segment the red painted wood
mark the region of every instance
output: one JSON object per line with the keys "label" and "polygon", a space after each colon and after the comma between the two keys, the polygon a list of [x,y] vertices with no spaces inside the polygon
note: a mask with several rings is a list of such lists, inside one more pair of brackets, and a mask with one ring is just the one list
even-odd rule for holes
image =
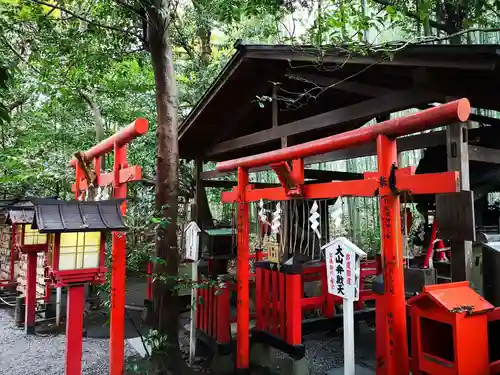
{"label": "red painted wood", "polygon": [[376,375],[388,375],[388,367],[386,363],[387,357],[386,353],[387,339],[387,331],[385,303],[385,297],[382,295],[377,295],[376,298],[376,318],[375,316],[376,322]]}
{"label": "red painted wood", "polygon": [[[113,135],[104,140],[90,149],[84,152],[83,156],[85,160],[89,161],[97,157],[102,156],[113,151],[116,144],[119,147],[125,146],[136,138],[147,133],[148,129],[148,121],[142,118],[138,118],[133,122]],[[70,166],[76,166],[76,159],[70,160]]]}
{"label": "red painted wood", "polygon": [[83,324],[84,302],[84,285],[73,285],[68,288],[67,316],[66,329],[66,362],[65,375],[74,375],[81,374],[82,362],[82,336]]}
{"label": "red painted wood", "polygon": [[217,163],[216,170],[220,172],[232,171],[239,167],[246,168],[253,168],[284,161],[303,158],[349,147],[365,144],[376,140],[379,135],[394,137],[410,134],[446,125],[455,122],[467,121],[470,113],[470,102],[464,98],[438,106],[404,117],[391,119],[368,127],[364,127],[305,143],[265,153]]}
{"label": "red painted wood", "polygon": [[239,196],[237,226],[237,237],[238,241],[237,254],[237,282],[238,286],[237,295],[238,300],[237,311],[238,320],[237,321],[237,343],[236,366],[237,370],[245,370],[249,369],[249,276],[249,207],[246,198],[246,190],[249,180],[248,170],[242,168],[238,168],[238,185],[237,185]]}
{"label": "red painted wood", "polygon": [[[142,171],[141,167],[137,166],[132,166],[120,170],[119,175],[119,180],[122,185],[128,182],[135,181],[142,179]],[[113,184],[114,178],[114,173],[104,173],[99,177],[98,182],[99,186],[105,186]],[[87,189],[87,183],[85,179],[81,177],[79,185],[80,190],[84,190]],[[76,183],[72,185],[72,192],[76,192]]]}
{"label": "red painted wood", "polygon": [[286,292],[286,312],[287,316],[286,339],[287,343],[294,345],[299,345],[302,341],[302,320],[301,297],[300,293],[301,285],[301,274],[285,274]]}
{"label": "red painted wood", "polygon": [[227,284],[221,288],[219,293],[217,297],[217,332],[216,338],[218,343],[222,344],[229,343],[231,339],[230,334],[230,290]]}
{"label": "red painted wood", "polygon": [[211,286],[208,289],[208,305],[209,319],[207,327],[207,331],[208,335],[212,337],[214,333],[212,329],[213,327],[213,322],[216,318],[213,313],[214,311],[213,304],[214,288],[215,287]]}
{"label": "red painted wood", "polygon": [[25,312],[26,316],[25,321],[25,327],[26,333],[31,334],[35,334],[36,307],[37,300],[36,295],[37,273],[37,252],[28,252],[27,255],[26,292],[25,299],[25,305],[26,303]]}
{"label": "red painted wood", "polygon": [[275,269],[272,273],[272,278],[271,282],[272,288],[272,304],[271,317],[272,327],[271,332],[276,335],[278,335],[279,315],[279,300],[278,296],[279,290],[279,277],[278,279],[279,271]]}
{"label": "red painted wood", "polygon": [[[382,255],[386,317],[383,327],[378,327],[377,331],[387,331],[385,354],[385,361],[388,375],[394,375],[409,374],[409,369],[407,335],[406,305],[404,287],[403,256],[403,246],[401,228],[400,203],[399,195],[383,195],[380,200]],[[397,165],[398,160],[397,156],[396,141],[380,134],[377,139],[378,168],[381,176],[385,176],[388,182],[393,165]]]}
{"label": "red painted wood", "polygon": [[284,273],[280,272],[279,275],[279,293],[280,297],[279,306],[279,311],[280,321],[279,334],[281,338],[285,338],[286,336],[286,313],[285,309],[286,305],[285,282],[285,277]]}
{"label": "red painted wood", "polygon": [[271,271],[268,269],[263,269],[262,271],[264,276],[263,281],[262,291],[263,311],[263,328],[266,330],[270,330],[271,327],[270,322],[270,311],[271,307],[270,290],[270,284],[271,280],[270,273]]}
{"label": "red painted wood", "polygon": [[[305,185],[301,188],[302,197],[309,199],[316,199],[333,198],[341,196],[360,196],[371,197],[375,195],[375,191],[379,186],[379,181],[375,178],[370,179],[334,182]],[[260,201],[261,199],[274,201],[291,199],[282,187],[278,187],[257,189],[251,187],[246,189],[246,198],[247,202],[253,202]],[[222,192],[221,199],[223,203],[233,203],[237,201],[237,194],[234,190],[227,192]]]}
{"label": "red painted wood", "polygon": [[255,269],[256,275],[255,279],[256,295],[255,303],[256,305],[256,328],[262,330],[264,327],[264,319],[263,308],[264,304],[263,297],[263,271],[261,267]]}
{"label": "red painted wood", "polygon": [[207,333],[207,329],[209,314],[210,314],[208,308],[208,289],[206,285],[203,289],[203,298],[202,303],[203,309],[203,313],[202,330]]}
{"label": "red painted wood", "polygon": [[[125,308],[126,272],[126,233],[113,232],[112,237],[112,265],[111,288],[111,309],[110,332],[110,375],[122,375],[124,370],[124,350],[125,334],[124,330]],[[127,185],[120,182],[119,178],[121,169],[127,168],[126,150],[125,146],[120,147],[118,143],[114,143],[114,156],[113,173],[114,177],[113,186],[113,194],[115,198],[126,198],[127,194]],[[98,156],[102,155],[106,151],[95,151],[89,155]],[[126,214],[126,203],[123,202],[121,208],[122,215]],[[103,146],[102,146],[102,150],[109,150]]]}

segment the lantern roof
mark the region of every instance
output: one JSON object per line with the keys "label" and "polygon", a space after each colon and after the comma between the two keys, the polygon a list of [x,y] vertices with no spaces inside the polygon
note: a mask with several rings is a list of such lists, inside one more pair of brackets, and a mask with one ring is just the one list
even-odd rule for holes
{"label": "lantern roof", "polygon": [[95,232],[124,231],[128,230],[123,221],[120,207],[124,200],[118,199],[99,201],[64,201],[48,199],[42,199],[38,200],[33,200],[35,214],[33,219],[32,228],[37,229],[42,233],[88,232]]}
{"label": "lantern roof", "polygon": [[9,210],[8,213],[7,218],[7,222],[11,224],[28,224],[32,223],[34,215],[33,207],[25,206],[27,207],[17,207]]}

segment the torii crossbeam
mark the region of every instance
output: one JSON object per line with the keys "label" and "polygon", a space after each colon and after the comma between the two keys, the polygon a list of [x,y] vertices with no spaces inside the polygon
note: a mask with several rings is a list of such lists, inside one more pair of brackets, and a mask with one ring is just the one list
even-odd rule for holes
{"label": "torii crossbeam", "polygon": [[[238,185],[233,191],[221,194],[223,203],[238,203],[237,234],[237,283],[238,287],[237,324],[237,371],[244,373],[249,370],[249,284],[248,280],[249,246],[249,214],[248,203],[262,199],[276,200],[333,198],[343,196],[380,197],[380,210],[384,288],[383,302],[377,305],[377,321],[383,325],[377,327],[377,375],[407,375],[409,371],[403,265],[403,258],[400,215],[400,193],[425,194],[452,193],[460,190],[458,172],[450,172],[416,175],[413,168],[398,169],[396,138],[402,136],[458,122],[466,121],[470,113],[470,102],[466,99],[460,99],[410,115],[298,145],[261,154],[218,163],[215,170],[222,172],[237,170]],[[304,158],[346,148],[364,144],[376,141],[377,148],[378,172],[365,172],[363,180],[311,184],[304,185]],[[277,172],[282,187],[256,189],[248,182],[249,169],[269,165]]]}

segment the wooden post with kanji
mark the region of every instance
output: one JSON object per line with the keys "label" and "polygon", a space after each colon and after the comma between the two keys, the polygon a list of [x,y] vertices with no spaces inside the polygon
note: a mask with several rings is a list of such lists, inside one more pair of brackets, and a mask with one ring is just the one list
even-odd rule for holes
{"label": "wooden post with kanji", "polygon": [[[70,161],[70,166],[75,168],[76,180],[72,190],[77,198],[84,192],[90,188],[104,187],[112,185],[114,198],[127,198],[127,183],[140,180],[142,176],[141,166],[129,166],[127,160],[127,145],[136,138],[147,133],[148,129],[148,123],[146,119],[139,118],[129,125],[85,152],[78,153],[78,158]],[[126,237],[124,233],[113,232],[112,241],[111,305],[110,336],[110,375],[122,375],[124,371],[124,349],[125,337],[124,330],[126,277]],[[115,153],[112,172],[100,174],[101,157],[111,152]],[[122,215],[126,214],[126,206],[125,201],[121,206]],[[89,176],[93,177],[93,181],[89,181]],[[89,170],[94,172],[89,174]]]}
{"label": "wooden post with kanji", "polygon": [[323,247],[327,264],[328,293],[343,298],[343,324],[344,346],[344,375],[355,375],[354,316],[354,302],[359,300],[360,272],[360,263],[361,259],[366,257],[366,253],[350,241],[344,237],[340,237],[335,239]]}

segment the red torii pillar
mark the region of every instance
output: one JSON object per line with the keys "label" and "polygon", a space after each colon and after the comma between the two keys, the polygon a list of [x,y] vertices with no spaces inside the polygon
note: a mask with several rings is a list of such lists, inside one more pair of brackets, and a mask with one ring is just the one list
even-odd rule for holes
{"label": "red torii pillar", "polygon": [[[140,166],[129,167],[127,161],[126,146],[136,138],[148,132],[148,120],[139,118],[129,125],[103,141],[81,154],[83,159],[87,162],[93,162],[97,178],[97,185],[102,187],[113,184],[113,198],[127,198],[127,183],[142,179],[142,171]],[[110,339],[110,375],[122,375],[124,370],[124,342],[125,338],[124,329],[125,307],[126,271],[126,238],[125,233],[113,232],[112,245],[111,306]],[[70,166],[76,168],[76,179],[73,189],[77,198],[87,187],[87,183],[76,159],[70,160]],[[109,152],[114,152],[113,173],[100,174],[100,158]],[[126,203],[124,202],[121,207],[122,215],[126,214]],[[78,375],[72,373],[68,375]]]}
{"label": "red torii pillar", "polygon": [[[358,129],[309,142],[261,154],[218,163],[215,170],[222,172],[238,170],[238,186],[231,192],[223,193],[222,202],[238,202],[238,224],[237,278],[238,292],[237,321],[237,372],[248,372],[249,368],[248,241],[249,234],[248,221],[248,202],[264,199],[275,200],[286,200],[299,197],[310,199],[332,198],[342,196],[380,196],[380,208],[384,294],[382,304],[377,304],[377,321],[384,325],[377,330],[377,375],[408,375],[409,365],[406,320],[406,303],[405,299],[399,191],[408,191],[414,194],[446,193],[459,191],[459,178],[456,172],[414,175],[414,168],[397,169],[397,151],[395,138],[460,121],[466,121],[470,113],[470,102],[466,99],[461,99],[404,117],[393,119],[368,127]],[[304,185],[303,172],[303,160],[307,157],[373,142],[377,143],[378,172],[367,172],[361,180]],[[254,189],[248,182],[248,169],[269,165],[278,173],[282,187],[262,189]],[[288,163],[289,159],[293,161],[292,169]]]}

